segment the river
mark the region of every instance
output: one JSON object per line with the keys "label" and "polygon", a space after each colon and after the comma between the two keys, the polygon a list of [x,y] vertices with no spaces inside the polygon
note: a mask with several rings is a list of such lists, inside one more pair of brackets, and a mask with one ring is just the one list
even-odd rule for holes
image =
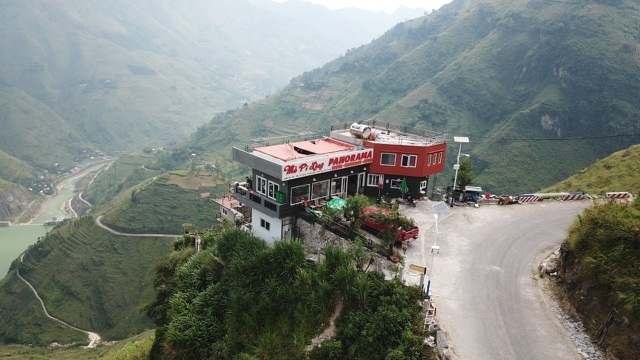
{"label": "river", "polygon": [[52,226],[43,226],[44,222],[55,218],[59,219],[71,216],[63,210],[65,202],[74,197],[74,190],[76,182],[89,173],[105,166],[108,162],[100,162],[87,165],[75,174],[69,176],[61,181],[58,185],[58,193],[46,201],[42,210],[38,215],[30,224],[18,225],[6,227],[0,227],[0,279],[6,275],[12,261],[16,259],[26,249],[37,241],[38,237],[44,236],[46,232],[52,229]]}

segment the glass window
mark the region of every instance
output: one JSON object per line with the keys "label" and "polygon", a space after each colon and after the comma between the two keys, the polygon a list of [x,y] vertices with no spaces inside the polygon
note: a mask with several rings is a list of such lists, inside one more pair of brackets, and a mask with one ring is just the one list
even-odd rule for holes
{"label": "glass window", "polygon": [[390,153],[382,153],[381,155],[381,159],[380,163],[381,165],[390,166],[395,166],[396,158],[396,154]]}
{"label": "glass window", "polygon": [[326,181],[321,181],[313,183],[312,186],[312,195],[311,199],[325,198],[329,196],[329,180],[324,180]]}
{"label": "glass window", "polygon": [[367,179],[367,186],[379,187],[377,186],[384,180],[383,175],[377,174],[368,174]]}
{"label": "glass window", "polygon": [[427,182],[428,181],[424,180],[420,182],[420,190],[422,190],[426,188],[427,186]]}
{"label": "glass window", "polygon": [[260,220],[261,222],[260,226],[265,229],[269,231],[270,229],[270,223],[267,221],[261,218]]}
{"label": "glass window", "polygon": [[291,201],[291,205],[302,203],[303,200],[309,200],[309,190],[310,186],[308,184],[304,185],[298,186],[291,188],[291,195],[290,197]]}
{"label": "glass window", "polygon": [[275,199],[276,194],[279,190],[279,184],[269,181],[268,184],[268,194],[267,196],[272,199]]}
{"label": "glass window", "polygon": [[267,193],[267,180],[264,178],[260,176],[256,176],[257,183],[256,186],[256,191],[264,195],[268,194]]}
{"label": "glass window", "polygon": [[403,154],[402,157],[402,167],[416,167],[417,159],[417,155],[409,155]]}
{"label": "glass window", "polygon": [[427,166],[430,166],[432,163],[432,158],[433,154],[430,154],[428,155]]}
{"label": "glass window", "polygon": [[390,186],[391,188],[400,189],[401,187],[402,180],[400,179],[394,179],[390,180]]}
{"label": "glass window", "polygon": [[343,178],[335,178],[331,180],[331,195],[335,195],[340,194],[343,192],[342,186],[343,180]]}
{"label": "glass window", "polygon": [[438,155],[438,163],[442,163],[442,157],[443,153],[441,151]]}

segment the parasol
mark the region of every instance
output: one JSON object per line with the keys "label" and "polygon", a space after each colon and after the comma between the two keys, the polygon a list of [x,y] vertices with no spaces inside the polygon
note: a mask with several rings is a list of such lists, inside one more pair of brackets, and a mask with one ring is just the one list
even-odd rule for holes
{"label": "parasol", "polygon": [[334,198],[332,199],[326,203],[326,208],[338,211],[343,211],[346,206],[347,202],[345,199],[339,198]]}

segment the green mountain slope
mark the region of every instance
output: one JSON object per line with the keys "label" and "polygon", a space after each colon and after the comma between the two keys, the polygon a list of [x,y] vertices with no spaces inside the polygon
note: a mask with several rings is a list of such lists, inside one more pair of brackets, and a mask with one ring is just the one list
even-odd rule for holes
{"label": "green mountain slope", "polygon": [[[2,127],[0,134],[0,149],[32,166],[54,172],[60,169],[67,169],[73,167],[81,158],[84,150],[90,150],[94,147],[77,131],[54,111],[23,91],[6,86],[0,86],[0,123]],[[20,180],[29,176],[16,174],[12,176],[0,170],[0,176],[8,180]]]}
{"label": "green mountain slope", "polygon": [[215,217],[220,207],[212,200],[216,195],[228,191],[228,184],[222,183],[220,179],[203,171],[175,171],[154,178],[140,185],[124,191],[110,202],[102,220],[104,224],[117,231],[129,233],[146,233],[181,234],[183,230],[183,224],[192,224],[194,229],[207,229],[217,225]]}
{"label": "green mountain slope", "polygon": [[[153,298],[151,265],[167,253],[170,238],[134,237],[117,236],[107,232],[96,225],[93,217],[83,217],[52,231],[27,251],[21,264],[16,260],[11,269],[19,268],[21,274],[36,288],[51,314],[79,327],[97,332],[106,339],[123,338],[140,332],[151,327],[151,322],[135,309]],[[11,270],[1,284],[0,299],[4,315],[0,317],[0,338],[4,342],[33,343],[44,347],[55,340],[67,343],[71,339],[86,341],[86,335],[62,330],[59,324],[45,317],[31,291],[18,278]],[[13,309],[5,314],[4,309]]]}
{"label": "green mountain slope", "polygon": [[[0,158],[5,166],[5,153],[35,168],[38,174],[27,175],[28,167],[18,169],[14,160],[0,171],[0,178],[29,188],[45,170],[54,175],[65,172],[86,158],[146,147],[152,148],[184,137],[218,112],[261,98],[279,88],[295,75],[329,61],[353,46],[366,42],[396,22],[403,13],[390,15],[359,11],[333,11],[305,2],[277,4],[269,0],[215,1],[197,0],[185,2],[137,0],[103,1],[25,1],[10,0],[0,3],[0,65]],[[335,25],[327,29],[327,22]]]}
{"label": "green mountain slope", "polygon": [[580,190],[592,195],[603,196],[608,192],[629,192],[635,195],[640,195],[640,158],[640,145],[634,145],[627,149],[619,151],[603,159],[596,162],[581,170],[576,174],[542,191],[547,192],[554,192],[573,191]]}
{"label": "green mountain slope", "polygon": [[[608,356],[620,359],[639,359],[640,352],[640,269],[637,265],[640,261],[640,201],[636,199],[628,205],[606,201],[586,210],[569,229],[569,234],[561,249],[561,265],[558,272],[559,278],[564,286],[560,291],[562,298],[579,317],[594,340],[604,347]],[[600,169],[591,169],[587,172],[597,173]]]}
{"label": "green mountain slope", "polygon": [[[210,1],[199,0],[182,3],[169,1],[127,0],[113,2],[93,1],[9,1],[0,3],[0,47],[7,50],[0,53],[0,84],[9,90],[0,94],[6,103],[26,102],[21,111],[33,106],[52,120],[33,120],[42,128],[62,126],[61,121],[76,130],[67,142],[81,148],[83,141],[107,151],[138,148],[146,144],[154,146],[183,137],[219,111],[236,107],[275,91],[295,75],[330,60],[356,44],[364,43],[383,31],[396,18],[362,11],[357,13],[335,12],[306,3],[274,4],[269,1]],[[321,17],[338,25],[329,30],[318,19],[310,20],[311,8]],[[13,111],[5,114],[13,124],[25,117]],[[10,134],[19,140],[30,133]],[[61,128],[60,135],[68,136],[67,128]],[[17,158],[29,160],[20,153]],[[336,29],[352,30],[340,33]]]}
{"label": "green mountain slope", "polygon": [[[405,124],[429,130],[446,131],[451,135],[468,135],[471,141],[463,150],[469,153],[477,175],[476,184],[497,192],[529,192],[548,186],[567,177],[596,160],[640,141],[639,105],[636,96],[640,82],[640,59],[635,55],[640,49],[640,31],[635,23],[640,14],[640,6],[632,1],[601,2],[597,1],[576,2],[512,0],[508,2],[469,0],[454,2],[429,15],[399,24],[368,45],[356,49],[316,70],[299,75],[286,87],[270,97],[226,115],[215,118],[185,142],[184,146],[210,152],[228,152],[229,144],[248,143],[250,139],[298,133],[305,130],[328,132],[328,124],[375,120],[379,123]],[[451,146],[448,159],[451,165],[458,147]],[[447,165],[448,173],[439,179],[445,183],[453,171]]]}

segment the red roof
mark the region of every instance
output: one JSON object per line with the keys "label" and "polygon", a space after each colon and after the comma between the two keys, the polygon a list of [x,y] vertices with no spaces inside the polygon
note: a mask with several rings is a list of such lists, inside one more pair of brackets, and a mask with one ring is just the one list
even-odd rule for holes
{"label": "red roof", "polygon": [[293,142],[289,143],[255,148],[254,151],[262,153],[284,161],[288,161],[316,155],[322,155],[346,151],[354,150],[356,146],[329,138],[323,138],[307,141]]}

